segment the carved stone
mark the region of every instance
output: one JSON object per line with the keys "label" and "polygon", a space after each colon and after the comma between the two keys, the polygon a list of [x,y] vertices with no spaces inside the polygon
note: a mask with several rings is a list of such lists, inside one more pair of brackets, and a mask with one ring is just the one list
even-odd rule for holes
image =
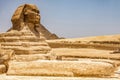
{"label": "carved stone", "polygon": [[31,31],[37,36],[39,37],[39,33],[41,32],[45,37],[47,39],[57,39],[58,38],[57,35],[53,34],[46,29],[40,22],[41,19],[39,10],[38,9],[35,5],[29,4],[26,4],[19,6],[12,17],[11,22],[12,20],[13,27],[7,31],[14,30],[18,30],[18,31],[22,30],[24,26],[28,26]]}
{"label": "carved stone", "polygon": [[40,33],[39,34],[40,36],[38,37],[32,32],[28,26],[24,26],[22,30],[18,31],[14,30],[12,30],[6,33],[0,34],[0,38],[1,48],[4,49],[11,49],[15,51],[15,54],[38,54],[43,53],[41,54],[48,53],[51,49],[45,40],[44,36]]}

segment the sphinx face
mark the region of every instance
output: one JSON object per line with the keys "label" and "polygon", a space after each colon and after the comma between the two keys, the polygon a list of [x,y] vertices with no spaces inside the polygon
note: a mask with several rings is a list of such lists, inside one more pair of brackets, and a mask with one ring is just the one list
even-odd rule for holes
{"label": "sphinx face", "polygon": [[37,9],[27,8],[24,10],[24,21],[28,23],[31,23],[36,24],[40,23],[40,18],[39,11]]}

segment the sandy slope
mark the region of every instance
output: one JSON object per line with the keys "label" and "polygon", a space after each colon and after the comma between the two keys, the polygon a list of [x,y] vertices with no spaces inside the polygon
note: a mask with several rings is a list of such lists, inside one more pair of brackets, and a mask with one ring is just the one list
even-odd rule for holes
{"label": "sandy slope", "polygon": [[47,40],[50,41],[120,41],[120,34],[115,34],[117,35],[110,35],[98,36],[88,37],[74,38],[66,39],[52,40]]}
{"label": "sandy slope", "polygon": [[54,55],[60,56],[64,56],[68,57],[66,56],[70,57],[68,56],[72,57],[85,58],[93,58],[96,59],[94,58],[99,59],[106,59],[119,60],[120,58],[120,54],[110,54],[111,51],[107,50],[92,49],[84,48],[74,49],[76,48],[55,48],[53,49],[52,49],[51,53]]}

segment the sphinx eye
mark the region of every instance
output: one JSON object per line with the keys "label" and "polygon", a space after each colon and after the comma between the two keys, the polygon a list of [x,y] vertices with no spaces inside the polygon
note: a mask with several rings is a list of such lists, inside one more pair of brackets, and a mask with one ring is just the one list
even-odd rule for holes
{"label": "sphinx eye", "polygon": [[39,10],[36,10],[37,13],[39,13]]}
{"label": "sphinx eye", "polygon": [[35,9],[33,9],[31,10],[37,13],[39,13],[39,11]]}
{"label": "sphinx eye", "polygon": [[25,12],[24,15],[27,15],[29,13]]}
{"label": "sphinx eye", "polygon": [[24,10],[23,14],[25,15],[29,14],[27,12],[27,10]]}

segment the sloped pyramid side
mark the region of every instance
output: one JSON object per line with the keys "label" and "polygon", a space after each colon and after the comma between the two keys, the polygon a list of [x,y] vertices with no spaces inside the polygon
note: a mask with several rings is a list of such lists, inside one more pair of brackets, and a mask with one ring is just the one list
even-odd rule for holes
{"label": "sloped pyramid side", "polygon": [[40,26],[36,29],[43,34],[47,40],[58,39],[60,38],[56,35],[57,34],[51,33],[46,27],[45,29],[45,25],[44,27],[41,23]]}

